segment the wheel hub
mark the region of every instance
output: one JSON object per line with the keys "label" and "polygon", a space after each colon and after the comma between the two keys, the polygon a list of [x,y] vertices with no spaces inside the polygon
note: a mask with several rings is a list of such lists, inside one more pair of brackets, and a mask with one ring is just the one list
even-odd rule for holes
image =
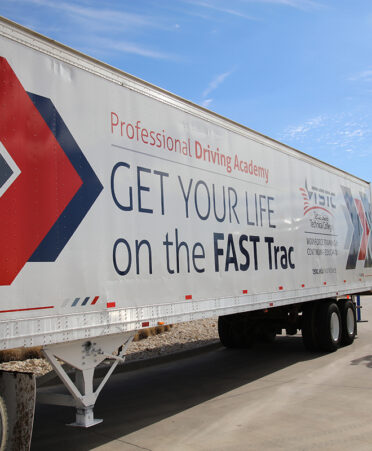
{"label": "wheel hub", "polygon": [[332,340],[335,342],[337,342],[339,338],[340,328],[340,323],[339,318],[336,312],[332,312],[330,322],[330,328]]}
{"label": "wheel hub", "polygon": [[350,307],[347,311],[346,320],[347,331],[350,336],[353,335],[355,327],[355,323],[354,314],[353,310]]}

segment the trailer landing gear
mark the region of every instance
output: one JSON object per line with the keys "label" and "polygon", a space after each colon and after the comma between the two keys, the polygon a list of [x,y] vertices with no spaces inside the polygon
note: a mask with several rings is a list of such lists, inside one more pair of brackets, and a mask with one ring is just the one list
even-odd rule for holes
{"label": "trailer landing gear", "polygon": [[[37,400],[44,403],[76,407],[76,421],[70,426],[91,427],[101,422],[104,420],[94,418],[93,408],[97,398],[103,387],[119,362],[124,362],[125,358],[124,355],[134,336],[134,332],[128,332],[119,334],[102,336],[89,340],[81,340],[67,343],[50,345],[46,346],[43,350],[47,358],[69,392],[71,396],[65,394],[51,393],[40,393]],[[105,376],[96,390],[94,390],[93,381],[95,368],[106,359],[112,359],[113,361]],[[75,369],[75,376],[74,381],[65,370],[60,361],[67,363],[70,366]],[[118,356],[111,354],[119,348]]]}

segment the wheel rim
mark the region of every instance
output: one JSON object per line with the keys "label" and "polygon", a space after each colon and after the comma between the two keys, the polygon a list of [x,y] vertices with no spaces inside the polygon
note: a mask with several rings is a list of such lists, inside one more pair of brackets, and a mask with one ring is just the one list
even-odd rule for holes
{"label": "wheel rim", "polygon": [[351,336],[354,334],[355,325],[355,322],[354,313],[352,308],[348,308],[346,317],[346,321],[347,331],[350,337]]}
{"label": "wheel rim", "polygon": [[332,312],[331,316],[330,327],[331,336],[333,341],[336,342],[339,340],[340,325],[339,318],[336,312]]}

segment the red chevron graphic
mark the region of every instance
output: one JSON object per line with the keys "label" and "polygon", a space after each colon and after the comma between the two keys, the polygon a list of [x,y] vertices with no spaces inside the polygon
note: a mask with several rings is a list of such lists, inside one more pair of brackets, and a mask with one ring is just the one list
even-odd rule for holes
{"label": "red chevron graphic", "polygon": [[82,181],[51,131],[32,102],[5,58],[0,57],[0,140],[20,170],[20,175],[0,198],[0,285],[10,285],[71,200],[81,185]]}
{"label": "red chevron graphic", "polygon": [[364,211],[362,202],[358,199],[354,199],[357,209],[361,224],[363,229],[363,233],[358,257],[358,260],[365,260],[367,252],[368,240],[370,232],[368,225],[367,219]]}

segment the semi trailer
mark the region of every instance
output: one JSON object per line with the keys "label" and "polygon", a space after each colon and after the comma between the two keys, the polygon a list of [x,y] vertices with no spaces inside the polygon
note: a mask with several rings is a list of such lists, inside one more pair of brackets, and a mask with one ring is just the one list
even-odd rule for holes
{"label": "semi trailer", "polygon": [[[98,395],[118,363],[122,362],[135,332],[139,329],[218,316],[218,330],[222,344],[228,347],[246,347],[259,340],[272,341],[277,333],[302,334],[307,349],[329,352],[353,342],[356,332],[355,296],[372,291],[372,236],[371,185],[363,180],[184,99],[2,18],[0,31],[0,349],[40,346],[70,395],[48,394],[38,400],[77,408],[75,425],[89,427],[102,420],[94,419],[93,408]],[[2,372],[0,376],[1,433],[3,442],[16,443],[32,427],[35,381],[32,375]],[[94,369],[107,359],[113,362],[97,389],[93,388]],[[28,421],[18,422],[19,411],[30,405]]]}

